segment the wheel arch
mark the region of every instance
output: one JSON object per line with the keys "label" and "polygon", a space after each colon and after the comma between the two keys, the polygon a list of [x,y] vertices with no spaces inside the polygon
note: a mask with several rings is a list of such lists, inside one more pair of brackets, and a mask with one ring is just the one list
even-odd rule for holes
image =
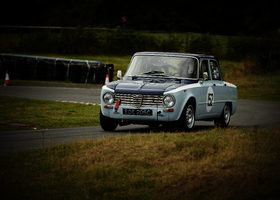
{"label": "wheel arch", "polygon": [[[187,99],[184,106],[182,106],[183,109],[180,115],[180,117],[177,122],[178,124],[178,128],[179,126],[181,130],[182,129],[186,131],[191,131],[195,123],[195,119],[196,105],[196,101],[195,97],[191,96],[191,97]],[[186,118],[187,109],[189,108],[189,105],[193,105],[191,107],[193,108],[192,117],[193,115],[191,122]],[[188,123],[191,123],[192,125],[192,127],[189,127]]]}
{"label": "wheel arch", "polygon": [[192,104],[194,108],[194,112],[196,112],[196,100],[194,96],[190,96],[185,102],[183,105],[185,106],[182,106],[182,108],[180,116],[181,116],[184,110],[189,103],[191,103]]}
{"label": "wheel arch", "polygon": [[196,100],[194,96],[191,96],[186,103],[185,106],[189,104],[190,102],[194,107],[194,111],[196,111]]}
{"label": "wheel arch", "polygon": [[230,109],[230,114],[231,116],[233,112],[232,108],[233,110],[232,103],[233,102],[228,101],[230,102],[225,102],[225,105],[227,103],[229,105]]}
{"label": "wheel arch", "polygon": [[196,99],[193,95],[191,96],[190,96],[180,103],[180,104],[181,105],[176,108],[179,109],[179,114],[178,112],[176,120],[179,120],[180,119],[182,115],[184,110],[189,103],[193,103],[192,104],[194,108],[194,112],[196,112],[196,107],[197,107],[196,103],[197,103]]}

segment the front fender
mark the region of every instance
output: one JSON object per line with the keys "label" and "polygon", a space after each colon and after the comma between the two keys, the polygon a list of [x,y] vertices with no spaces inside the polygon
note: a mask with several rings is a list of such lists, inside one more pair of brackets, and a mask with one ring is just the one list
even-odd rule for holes
{"label": "front fender", "polygon": [[199,91],[194,87],[191,88],[186,86],[185,87],[164,93],[165,95],[169,94],[174,96],[176,100],[176,102],[174,106],[173,107],[174,111],[171,115],[170,113],[170,119],[173,121],[178,121],[185,107],[189,100],[191,100],[195,102],[195,105],[193,106],[197,107],[196,97],[199,95]]}

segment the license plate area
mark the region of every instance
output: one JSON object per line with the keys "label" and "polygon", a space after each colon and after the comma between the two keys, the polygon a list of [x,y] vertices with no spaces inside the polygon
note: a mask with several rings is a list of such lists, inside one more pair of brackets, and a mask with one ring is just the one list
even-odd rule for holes
{"label": "license plate area", "polygon": [[134,115],[147,116],[151,116],[153,115],[153,111],[150,109],[125,109],[124,107],[123,112],[123,114],[126,115]]}

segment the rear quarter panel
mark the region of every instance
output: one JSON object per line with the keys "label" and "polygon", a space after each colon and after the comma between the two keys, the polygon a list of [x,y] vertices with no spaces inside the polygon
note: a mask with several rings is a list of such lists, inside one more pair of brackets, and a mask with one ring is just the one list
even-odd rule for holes
{"label": "rear quarter panel", "polygon": [[238,96],[237,91],[237,87],[235,85],[228,82],[224,82],[227,86],[226,85],[227,89],[226,98],[227,102],[230,102],[231,104],[231,114],[232,116],[235,112],[237,107],[237,100]]}

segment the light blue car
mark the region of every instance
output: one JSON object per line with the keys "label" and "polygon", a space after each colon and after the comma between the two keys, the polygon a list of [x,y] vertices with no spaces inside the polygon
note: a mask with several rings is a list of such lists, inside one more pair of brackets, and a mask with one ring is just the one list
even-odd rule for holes
{"label": "light blue car", "polygon": [[176,129],[181,129],[189,131],[194,127],[195,121],[203,120],[208,121],[214,121],[216,126],[227,127],[230,121],[230,117],[235,113],[237,104],[237,87],[234,85],[223,80],[218,60],[213,56],[207,55],[180,53],[140,52],[134,54],[124,77],[120,76],[122,72],[118,71],[118,75],[119,81],[111,82],[102,87],[101,96],[101,104],[100,119],[101,127],[106,131],[114,131],[118,125],[139,124],[145,124],[151,126],[170,126]]}

